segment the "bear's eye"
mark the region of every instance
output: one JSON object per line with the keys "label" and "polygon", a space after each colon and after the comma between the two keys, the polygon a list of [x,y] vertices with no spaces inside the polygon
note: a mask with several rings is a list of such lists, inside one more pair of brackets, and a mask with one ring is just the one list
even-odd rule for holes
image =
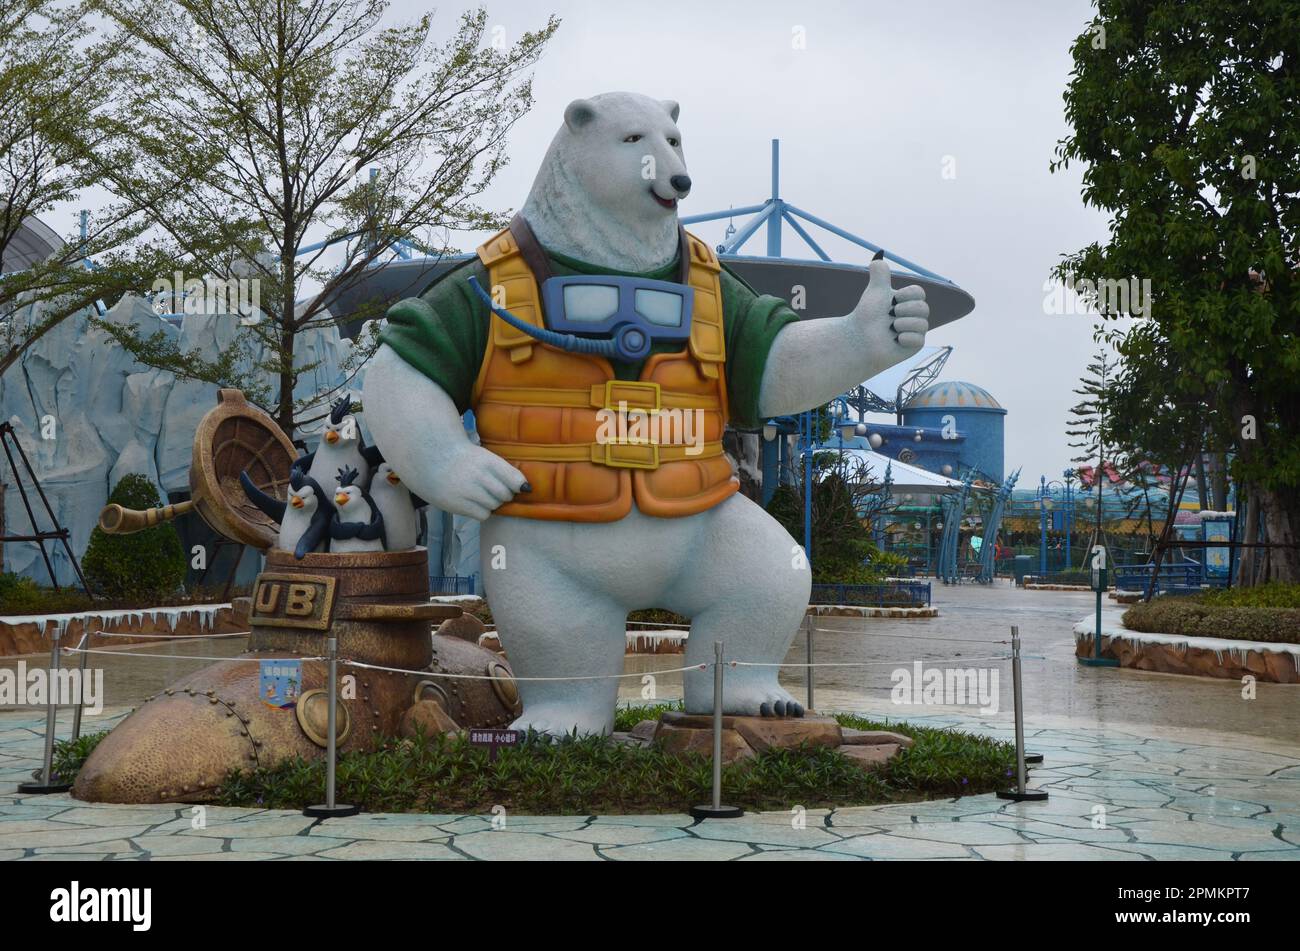
{"label": "bear's eye", "polygon": [[630,134],[624,138],[623,142],[628,143],[635,143],[640,141],[643,137],[641,134]]}
{"label": "bear's eye", "polygon": [[674,148],[678,147],[680,143],[679,139],[670,136],[667,140],[669,145]]}

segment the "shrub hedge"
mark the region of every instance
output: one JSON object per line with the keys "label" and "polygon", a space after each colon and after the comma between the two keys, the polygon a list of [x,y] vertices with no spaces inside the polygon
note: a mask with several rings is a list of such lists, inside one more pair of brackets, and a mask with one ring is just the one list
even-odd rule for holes
{"label": "shrub hedge", "polygon": [[[162,524],[128,535],[108,535],[97,526],[92,532],[89,544],[82,560],[82,570],[93,589],[111,598],[158,598],[174,596],[183,583],[187,562],[177,531],[171,523]],[[121,479],[111,492],[109,502],[133,509],[148,509],[162,504],[158,493],[146,475],[128,474]]]}
{"label": "shrub hedge", "polygon": [[1184,597],[1159,596],[1148,603],[1132,605],[1123,616],[1123,625],[1133,631],[1278,643],[1300,643],[1300,608],[1274,607],[1244,607],[1205,602],[1203,595]]}
{"label": "shrub hedge", "polygon": [[1300,608],[1300,584],[1291,584],[1278,582],[1269,583],[1246,588],[1237,587],[1207,591],[1198,597],[1201,602],[1210,605],[1221,606],[1275,608]]}

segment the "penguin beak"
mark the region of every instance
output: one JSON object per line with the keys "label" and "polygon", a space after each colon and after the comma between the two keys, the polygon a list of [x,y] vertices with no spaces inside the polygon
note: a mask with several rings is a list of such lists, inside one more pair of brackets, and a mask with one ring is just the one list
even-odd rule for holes
{"label": "penguin beak", "polygon": [[345,506],[349,501],[349,496],[345,493],[337,493],[334,498],[336,504],[340,506]]}
{"label": "penguin beak", "polygon": [[386,478],[389,483],[393,485],[399,485],[401,480],[395,473],[390,471],[387,475]]}
{"label": "penguin beak", "polygon": [[295,508],[301,508],[305,505],[301,497],[297,495],[291,496],[291,505]]}
{"label": "penguin beak", "polygon": [[339,441],[339,434],[333,430],[328,430],[325,434],[324,440],[331,445]]}

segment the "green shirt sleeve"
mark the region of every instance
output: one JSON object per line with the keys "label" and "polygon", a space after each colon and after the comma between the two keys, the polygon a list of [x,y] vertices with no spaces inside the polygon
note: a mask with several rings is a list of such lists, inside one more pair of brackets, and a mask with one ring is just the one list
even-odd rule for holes
{"label": "green shirt sleeve", "polygon": [[482,285],[487,285],[487,272],[481,262],[474,259],[449,271],[419,297],[407,298],[392,306],[387,313],[387,326],[381,335],[381,341],[389,346],[408,363],[439,385],[448,395],[462,414],[470,409],[473,386],[486,350],[488,328],[487,309],[468,286],[468,278],[475,275]]}
{"label": "green shirt sleeve", "polygon": [[800,319],[786,302],[774,296],[759,295],[742,279],[728,270],[724,264],[720,277],[723,301],[726,344],[726,369],[731,422],[736,428],[751,429],[760,427],[759,398],[762,380],[769,352],[778,334],[787,325]]}

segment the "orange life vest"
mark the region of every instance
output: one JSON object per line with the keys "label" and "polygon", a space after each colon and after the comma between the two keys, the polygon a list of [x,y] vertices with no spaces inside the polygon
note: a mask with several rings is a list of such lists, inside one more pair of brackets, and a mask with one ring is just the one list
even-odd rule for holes
{"label": "orange life vest", "polygon": [[[722,434],[728,418],[720,266],[708,244],[687,234],[690,285],[695,292],[689,345],[680,352],[651,354],[636,381],[618,380],[607,358],[572,353],[541,343],[491,314],[489,339],[471,399],[482,444],[522,471],[533,489],[496,510],[499,515],[578,522],[613,522],[629,514],[634,499],[641,512],[656,517],[682,517],[708,510],[740,489],[721,445]],[[533,326],[545,327],[538,284],[509,228],[478,247],[478,256],[488,270],[489,285],[497,304]]]}

